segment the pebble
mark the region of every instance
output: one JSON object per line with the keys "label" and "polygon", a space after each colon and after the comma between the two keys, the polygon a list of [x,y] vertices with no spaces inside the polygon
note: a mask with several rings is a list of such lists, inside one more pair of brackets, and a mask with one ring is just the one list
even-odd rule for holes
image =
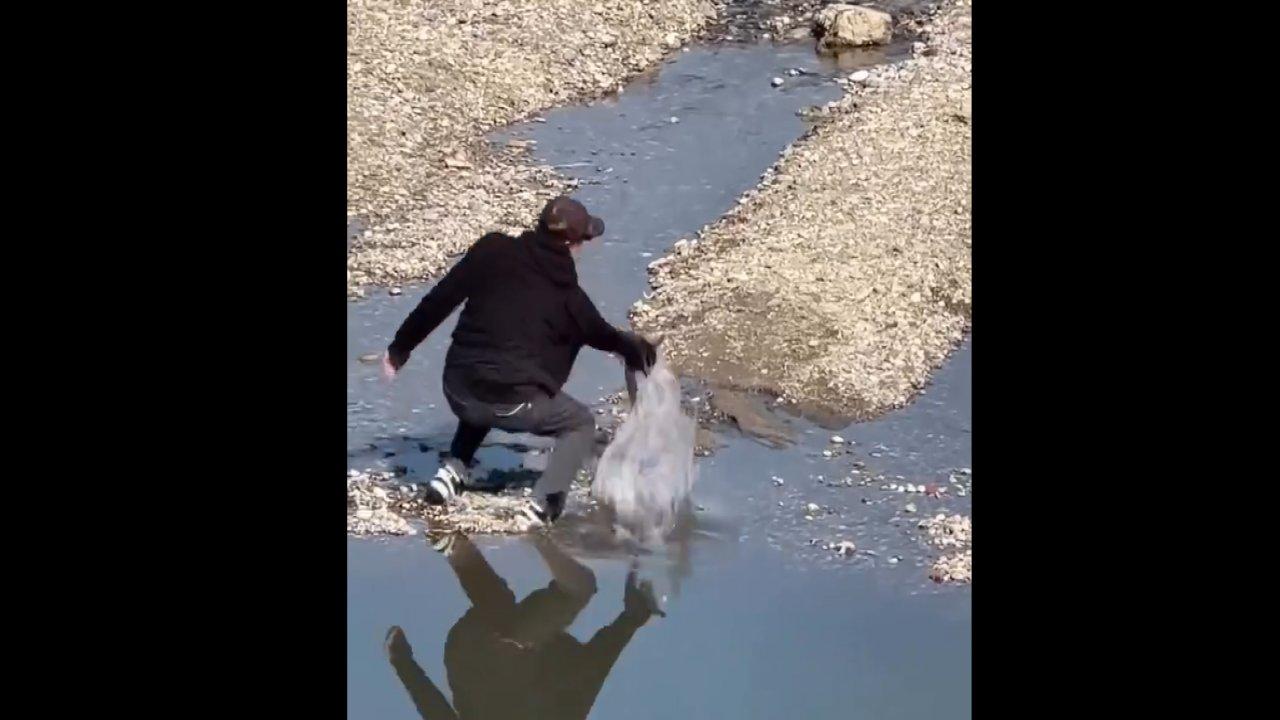
{"label": "pebble", "polygon": [[907,503],[904,508],[904,512],[910,514],[917,512],[917,506],[913,503]]}
{"label": "pebble", "polygon": [[672,116],[668,119],[671,124],[675,124],[680,122],[680,118],[676,116]]}
{"label": "pebble", "polygon": [[865,82],[870,77],[870,73],[866,70],[858,70],[850,75],[848,79],[852,82]]}
{"label": "pebble", "polygon": [[785,484],[785,480],[783,478],[775,476],[772,479],[773,484],[776,486],[782,486]]}
{"label": "pebble", "polygon": [[807,511],[812,514],[817,513],[821,511],[821,507],[814,503],[809,503],[807,506]]}
{"label": "pebble", "polygon": [[842,541],[833,545],[832,548],[838,554],[842,556],[852,556],[856,551],[856,545],[850,541]]}
{"label": "pebble", "polygon": [[842,444],[845,442],[844,438],[838,435],[831,436],[831,443],[836,444]]}
{"label": "pebble", "polygon": [[887,559],[888,564],[897,564],[901,561],[901,557],[896,555]]}
{"label": "pebble", "polygon": [[783,78],[779,77],[774,77],[771,81],[771,85],[774,87],[778,87],[783,86],[784,82]]}

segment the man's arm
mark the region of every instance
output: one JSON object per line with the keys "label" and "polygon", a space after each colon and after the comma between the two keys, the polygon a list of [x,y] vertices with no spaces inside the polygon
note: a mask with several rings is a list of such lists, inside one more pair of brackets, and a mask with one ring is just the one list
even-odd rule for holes
{"label": "man's arm", "polygon": [[388,349],[387,358],[393,369],[398,370],[408,359],[412,351],[467,298],[474,287],[479,263],[477,256],[482,255],[495,236],[487,235],[471,247],[463,257],[427,294],[401,325]]}
{"label": "man's arm", "polygon": [[604,683],[620,655],[637,631],[654,614],[665,616],[658,608],[651,585],[647,582],[637,583],[637,571],[633,568],[627,575],[624,593],[624,609],[609,625],[599,630],[584,647],[581,664],[577,669],[579,676],[578,695],[575,699],[580,703],[579,714],[586,718]]}
{"label": "man's arm", "polygon": [[444,695],[413,659],[412,650],[399,627],[393,627],[387,637],[386,646],[391,663],[397,675],[408,692],[421,717],[425,720],[457,720],[458,716]]}
{"label": "man's arm", "polygon": [[629,368],[647,373],[656,360],[656,351],[653,345],[637,334],[621,331],[605,321],[594,304],[583,290],[579,289],[572,305],[574,317],[582,331],[586,345],[598,350],[621,355]]}

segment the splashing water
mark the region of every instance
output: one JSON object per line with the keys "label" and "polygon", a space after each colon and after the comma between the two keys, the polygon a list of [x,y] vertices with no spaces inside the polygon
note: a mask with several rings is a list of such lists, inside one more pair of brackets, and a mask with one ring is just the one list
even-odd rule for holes
{"label": "splashing water", "polygon": [[691,491],[695,479],[694,456],[697,424],[681,407],[681,390],[677,379],[660,356],[648,375],[638,377],[634,406],[600,459],[591,493],[612,510],[615,529],[620,535],[648,544],[660,542],[673,530]]}

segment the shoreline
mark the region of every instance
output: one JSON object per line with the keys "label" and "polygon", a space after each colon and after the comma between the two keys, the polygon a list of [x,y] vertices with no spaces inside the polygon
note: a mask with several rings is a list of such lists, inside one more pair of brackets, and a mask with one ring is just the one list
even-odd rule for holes
{"label": "shoreline", "polygon": [[[766,40],[778,43],[812,40],[812,17],[825,0],[787,0],[730,4],[722,0],[655,0],[643,3],[601,0],[586,5],[569,0],[506,0],[495,7],[481,0],[410,1],[352,0],[348,3],[348,228],[347,295],[357,300],[374,288],[434,280],[473,240],[494,229],[516,234],[530,223],[545,200],[578,187],[552,167],[532,162],[528,143],[517,140],[495,148],[486,136],[514,124],[537,119],[542,112],[623,93],[627,83],[660,67],[663,60],[691,43],[730,44]],[[906,34],[918,23],[921,3],[910,0],[875,0],[862,4],[891,11]],[[547,33],[546,27],[585,28],[561,34]]]}
{"label": "shoreline", "polygon": [[632,307],[632,324],[641,332],[660,337],[680,374],[722,387],[771,394],[791,406],[864,421],[909,403],[969,333],[971,317],[971,240],[969,195],[971,183],[971,0],[951,0],[926,22],[912,59],[852,76],[842,99],[815,114],[817,125],[781,153],[781,158],[730,212],[650,265],[652,293]]}
{"label": "shoreline", "polygon": [[528,224],[544,201],[574,185],[551,168],[529,163],[527,146],[512,142],[500,153],[490,149],[486,134],[549,109],[622,91],[625,81],[654,67],[669,52],[680,47],[711,21],[717,8],[710,0],[655,0],[645,3],[605,0],[585,4],[570,0],[507,0],[495,6],[480,0],[350,0],[348,7],[348,296],[362,297],[366,287],[431,279],[478,237],[492,230],[514,231]]}

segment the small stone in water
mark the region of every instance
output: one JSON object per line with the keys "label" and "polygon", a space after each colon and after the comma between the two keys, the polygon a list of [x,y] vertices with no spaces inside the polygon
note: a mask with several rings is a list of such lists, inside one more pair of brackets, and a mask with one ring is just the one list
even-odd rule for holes
{"label": "small stone in water", "polygon": [[402,294],[403,290],[398,287],[393,287],[388,290],[389,295],[393,296],[397,296]]}
{"label": "small stone in water", "polygon": [[676,116],[671,116],[669,120],[670,123],[673,124],[677,123],[681,120]]}
{"label": "small stone in water", "polygon": [[783,78],[779,77],[774,77],[771,82],[773,87],[778,87],[784,84]]}
{"label": "small stone in water", "polygon": [[821,511],[821,507],[818,505],[810,502],[807,506],[807,511],[812,514],[813,513],[817,513]]}
{"label": "small stone in water", "polygon": [[849,80],[853,82],[865,82],[870,77],[870,73],[866,70],[859,70],[849,75]]}
{"label": "small stone in water", "polygon": [[831,437],[831,443],[836,444],[842,444],[846,441],[841,436],[837,435]]}
{"label": "small stone in water", "polygon": [[914,503],[907,503],[904,508],[904,512],[909,514],[914,513],[918,510]]}
{"label": "small stone in water", "polygon": [[889,564],[896,564],[900,562],[901,558],[898,556],[893,556],[887,559]]}

